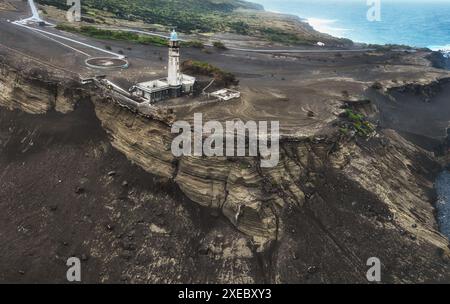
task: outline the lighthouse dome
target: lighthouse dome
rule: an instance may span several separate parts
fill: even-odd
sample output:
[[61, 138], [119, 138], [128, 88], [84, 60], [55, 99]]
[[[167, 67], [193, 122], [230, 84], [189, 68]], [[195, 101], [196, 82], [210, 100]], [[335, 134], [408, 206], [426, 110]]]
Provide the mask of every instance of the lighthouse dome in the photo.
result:
[[173, 30], [170, 36], [170, 40], [173, 41], [178, 41], [178, 35], [176, 31], [174, 30]]

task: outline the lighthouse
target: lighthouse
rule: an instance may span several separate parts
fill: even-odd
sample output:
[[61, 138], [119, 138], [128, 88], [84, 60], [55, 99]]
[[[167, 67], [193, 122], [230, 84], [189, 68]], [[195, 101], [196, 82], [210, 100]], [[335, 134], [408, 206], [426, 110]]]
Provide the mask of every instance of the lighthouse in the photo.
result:
[[168, 68], [168, 84], [172, 87], [176, 87], [182, 85], [182, 79], [180, 71], [180, 42], [178, 38], [178, 35], [174, 29], [170, 36], [169, 45]]
[[138, 83], [129, 89], [130, 93], [135, 97], [153, 104], [167, 99], [180, 97], [184, 95], [188, 95], [194, 92], [194, 86], [196, 81], [195, 77], [180, 73], [180, 42], [178, 38], [178, 35], [175, 30], [170, 34], [169, 41], [169, 51], [167, 73], [167, 77], [149, 81]]

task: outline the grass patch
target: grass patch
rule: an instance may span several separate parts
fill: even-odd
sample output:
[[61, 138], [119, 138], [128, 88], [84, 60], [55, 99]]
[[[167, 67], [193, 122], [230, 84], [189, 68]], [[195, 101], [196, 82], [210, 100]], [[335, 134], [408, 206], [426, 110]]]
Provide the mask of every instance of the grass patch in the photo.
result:
[[281, 44], [300, 45], [314, 45], [316, 42], [316, 40], [310, 40], [306, 38], [302, 38], [297, 35], [293, 33], [286, 32], [278, 29], [272, 28], [262, 28], [264, 29], [260, 29], [260, 31], [263, 37], [272, 42], [283, 43]]
[[182, 71], [189, 74], [196, 75], [201, 75], [205, 76], [212, 77], [216, 80], [216, 82], [224, 84], [226, 86], [230, 85], [234, 85], [238, 83], [234, 74], [224, 71], [221, 69], [206, 62], [200, 61], [191, 60], [187, 60], [182, 63]]
[[205, 48], [205, 44], [204, 46], [203, 42], [197, 40], [193, 40], [191, 41], [185, 41], [181, 42], [181, 46], [184, 47], [191, 47], [199, 49], [203, 49]]
[[365, 116], [359, 113], [357, 113], [350, 109], [347, 109], [344, 114], [344, 115], [348, 121], [340, 128], [341, 133], [348, 135], [352, 132], [355, 132], [355, 134], [362, 137], [366, 137], [375, 131], [374, 126], [369, 122], [367, 120]]

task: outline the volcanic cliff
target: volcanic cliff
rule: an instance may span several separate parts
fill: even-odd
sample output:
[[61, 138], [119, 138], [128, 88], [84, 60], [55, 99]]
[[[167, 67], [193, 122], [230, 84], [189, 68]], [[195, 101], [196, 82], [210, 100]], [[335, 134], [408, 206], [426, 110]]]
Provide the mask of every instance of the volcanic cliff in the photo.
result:
[[[9, 245], [1, 248], [1, 255], [12, 265], [20, 267], [12, 252], [35, 246], [37, 253], [28, 248], [29, 259], [23, 257], [25, 265], [34, 265], [29, 272], [20, 270], [24, 279], [37, 278], [40, 260], [45, 266], [58, 265], [52, 272], [58, 273], [64, 270], [63, 256], [74, 254], [83, 256], [89, 265], [88, 281], [177, 282], [366, 282], [367, 258], [378, 257], [382, 262], [383, 282], [450, 282], [450, 252], [448, 240], [439, 233], [434, 213], [433, 180], [442, 167], [434, 154], [405, 139], [393, 128], [378, 128], [368, 137], [342, 131], [345, 117], [337, 115], [332, 128], [320, 136], [282, 138], [280, 145], [280, 162], [275, 168], [261, 168], [259, 157], [174, 157], [169, 149], [174, 136], [166, 122], [137, 115], [122, 107], [98, 88], [81, 86], [77, 79], [35, 64], [19, 65], [10, 58], [3, 57], [0, 66], [0, 124], [1, 208], [6, 211], [1, 219], [9, 231], [2, 237]], [[413, 96], [427, 96], [429, 104], [442, 97], [449, 87], [447, 81], [426, 79], [415, 87]], [[381, 117], [376, 103], [361, 99], [344, 101], [342, 107], [376, 120]], [[412, 91], [407, 85], [374, 93], [400, 101]], [[26, 234], [41, 236], [49, 231], [50, 227], [58, 227], [57, 246], [50, 239], [30, 245]], [[1, 270], [0, 281], [20, 281], [19, 270]], [[67, 241], [66, 219], [73, 236], [84, 230], [86, 240]], [[35, 212], [24, 216], [32, 204], [39, 204]], [[84, 208], [78, 201], [80, 197], [90, 201]], [[42, 247], [49, 242], [52, 252], [48, 254]], [[31, 228], [24, 225], [27, 220], [32, 220]], [[109, 241], [108, 233], [118, 234]], [[54, 281], [49, 275], [43, 281]], [[52, 215], [52, 226], [47, 222]], [[122, 258], [127, 267], [119, 263]], [[53, 196], [54, 202], [46, 201]]]

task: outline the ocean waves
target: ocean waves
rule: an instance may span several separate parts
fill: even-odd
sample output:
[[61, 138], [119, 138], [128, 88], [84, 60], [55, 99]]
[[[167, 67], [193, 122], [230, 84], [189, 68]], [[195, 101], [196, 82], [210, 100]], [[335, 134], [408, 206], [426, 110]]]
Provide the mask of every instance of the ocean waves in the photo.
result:
[[434, 51], [438, 51], [443, 53], [446, 57], [450, 58], [450, 44], [446, 44], [448, 45], [434, 46], [429, 46], [428, 48]]
[[409, 0], [401, 1], [382, 1], [380, 21], [373, 22], [367, 19], [367, 15], [369, 7], [365, 1], [307, 0], [252, 0], [265, 6], [268, 10], [297, 15], [307, 21], [312, 27], [318, 31], [339, 37], [348, 38], [356, 42], [379, 44], [399, 44], [417, 47], [429, 47], [435, 50], [440, 50], [448, 54], [450, 53], [450, 1]]
[[338, 20], [334, 19], [330, 19], [310, 18], [305, 18], [308, 23], [316, 30], [320, 32], [324, 33], [338, 37], [345, 37], [347, 32], [351, 31], [351, 29], [339, 27], [337, 26]]

